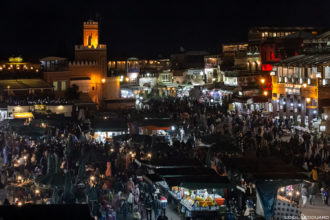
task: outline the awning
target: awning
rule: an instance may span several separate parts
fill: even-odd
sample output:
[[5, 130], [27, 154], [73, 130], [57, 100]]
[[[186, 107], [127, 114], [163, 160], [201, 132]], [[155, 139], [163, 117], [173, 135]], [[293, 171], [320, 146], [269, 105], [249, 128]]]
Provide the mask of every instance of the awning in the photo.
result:
[[151, 130], [170, 130], [170, 127], [164, 127], [150, 126], [142, 126], [146, 129]]
[[156, 174], [145, 174], [144, 176], [143, 174], [143, 179], [147, 182], [151, 184], [155, 184], [154, 183], [163, 181], [165, 180], [158, 175]]
[[215, 189], [228, 188], [232, 186], [232, 185], [226, 176], [210, 175], [206, 175], [201, 178], [202, 177], [197, 175], [195, 176], [174, 177], [164, 177], [165, 180], [170, 187], [174, 186], [178, 186], [190, 189]]
[[18, 79], [16, 80], [0, 80], [0, 88], [4, 90], [19, 90], [38, 89], [51, 89], [54, 87], [41, 79]]

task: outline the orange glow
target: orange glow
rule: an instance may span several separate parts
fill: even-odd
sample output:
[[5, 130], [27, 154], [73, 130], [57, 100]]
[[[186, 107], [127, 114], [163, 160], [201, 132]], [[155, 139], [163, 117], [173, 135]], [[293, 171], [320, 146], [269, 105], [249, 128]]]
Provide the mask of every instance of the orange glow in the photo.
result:
[[84, 26], [83, 35], [84, 40], [83, 45], [90, 48], [92, 47], [97, 48], [98, 46], [98, 37], [99, 39], [98, 30], [98, 22], [92, 21], [87, 21], [89, 22], [84, 22]]
[[263, 78], [259, 81], [263, 84], [265, 83], [265, 79]]
[[305, 84], [304, 82], [303, 87], [306, 88], [307, 86], [306, 82]]
[[125, 81], [128, 82], [129, 80], [129, 78], [127, 77], [125, 77]]
[[33, 118], [33, 114], [30, 112], [26, 112], [22, 113], [13, 113], [14, 118]]
[[106, 81], [106, 79], [104, 78], [102, 78], [101, 82], [104, 84]]
[[309, 103], [310, 103], [311, 99], [312, 98], [306, 98], [306, 102]]
[[269, 95], [268, 94], [267, 90], [266, 92], [265, 90], [263, 94], [265, 95], [263, 96], [265, 96]]

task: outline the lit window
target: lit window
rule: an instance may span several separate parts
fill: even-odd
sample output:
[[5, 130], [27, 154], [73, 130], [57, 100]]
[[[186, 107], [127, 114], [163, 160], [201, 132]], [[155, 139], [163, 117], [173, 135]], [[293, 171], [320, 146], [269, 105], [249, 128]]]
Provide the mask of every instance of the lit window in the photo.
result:
[[61, 90], [64, 91], [66, 90], [66, 81], [62, 81], [61, 84]]
[[54, 91], [57, 91], [58, 89], [58, 82], [56, 81], [53, 82]]

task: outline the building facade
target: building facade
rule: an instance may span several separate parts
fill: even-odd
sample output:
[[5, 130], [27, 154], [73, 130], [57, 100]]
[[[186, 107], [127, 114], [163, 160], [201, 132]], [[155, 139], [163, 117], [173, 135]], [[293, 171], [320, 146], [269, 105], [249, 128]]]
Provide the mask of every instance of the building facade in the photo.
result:
[[[98, 22], [89, 20], [89, 21], [83, 23], [83, 44], [75, 46], [75, 61], [68, 61], [64, 58], [52, 57], [48, 57], [41, 59], [41, 64], [44, 71], [44, 76], [45, 80], [53, 85], [56, 95], [64, 98], [66, 90], [74, 85], [77, 85], [80, 93], [84, 96], [88, 95], [92, 102], [101, 105], [104, 94], [107, 94], [106, 87], [111, 87], [107, 79], [107, 47], [103, 44], [99, 44]], [[113, 80], [108, 80], [112, 83], [113, 83]]]

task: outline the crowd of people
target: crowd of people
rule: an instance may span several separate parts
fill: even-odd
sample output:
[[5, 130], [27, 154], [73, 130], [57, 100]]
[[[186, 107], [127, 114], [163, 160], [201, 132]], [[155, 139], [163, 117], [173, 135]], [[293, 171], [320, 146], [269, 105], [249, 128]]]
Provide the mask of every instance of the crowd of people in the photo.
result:
[[[134, 218], [139, 219], [166, 219], [166, 205], [163, 201], [165, 195], [154, 185], [145, 182], [138, 174], [139, 168], [133, 159], [147, 158], [149, 152], [153, 150], [153, 157], [161, 159], [169, 159], [194, 158], [214, 168], [221, 176], [227, 171], [221, 160], [228, 152], [215, 152], [209, 158], [200, 146], [203, 140], [203, 136], [210, 135], [232, 137], [232, 144], [239, 149], [236, 154], [258, 157], [271, 156], [277, 156], [286, 162], [303, 168], [312, 174], [311, 178], [318, 184], [308, 194], [314, 196], [322, 189], [325, 204], [327, 204], [327, 190], [329, 186], [329, 169], [328, 165], [330, 161], [329, 148], [326, 137], [318, 134], [312, 134], [296, 131], [285, 135], [285, 130], [292, 130], [290, 120], [282, 120], [266, 116], [259, 112], [245, 115], [227, 111], [228, 105], [224, 102], [222, 106], [204, 104], [189, 98], [169, 98], [152, 101], [147, 108], [119, 112], [118, 117], [123, 117], [129, 123], [134, 123], [137, 116], [144, 114], [168, 114], [172, 121], [176, 122], [176, 129], [171, 132], [172, 147], [165, 151], [144, 143], [134, 143], [130, 141], [117, 141], [102, 143], [97, 142], [94, 138], [91, 131], [82, 131], [83, 122], [74, 120], [62, 128], [48, 126], [47, 137], [33, 139], [25, 136], [19, 136], [11, 126], [3, 127], [0, 137], [0, 145], [1, 155], [0, 159], [1, 175], [0, 188], [7, 191], [6, 197], [2, 204], [16, 204], [29, 201], [54, 204], [86, 203], [90, 205], [93, 216], [116, 216], [120, 219]], [[28, 190], [33, 188], [23, 186], [30, 181], [35, 182], [37, 186], [34, 191]], [[50, 176], [55, 176], [59, 179], [54, 181]], [[303, 188], [303, 197], [308, 195]], [[12, 191], [12, 186], [20, 188]]]

